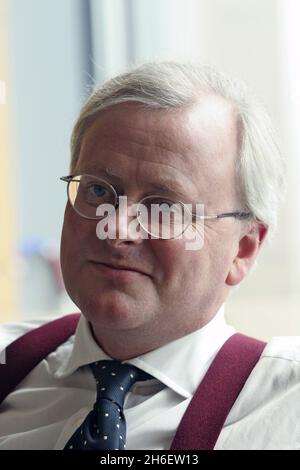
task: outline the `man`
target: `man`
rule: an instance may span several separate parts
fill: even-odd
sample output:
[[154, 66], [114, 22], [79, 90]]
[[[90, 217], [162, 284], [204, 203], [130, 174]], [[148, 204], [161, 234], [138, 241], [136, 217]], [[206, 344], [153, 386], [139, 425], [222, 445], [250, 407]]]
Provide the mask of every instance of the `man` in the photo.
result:
[[[66, 289], [82, 314], [76, 332], [42, 360], [9, 394], [0, 407], [0, 449], [170, 449], [177, 429], [194, 395], [221, 348], [236, 331], [225, 323], [223, 307], [231, 289], [243, 280], [253, 265], [267, 234], [274, 230], [282, 183], [281, 163], [267, 117], [248, 95], [242, 85], [232, 81], [210, 68], [175, 62], [149, 62], [109, 81], [93, 93], [84, 106], [73, 131], [70, 175], [66, 177], [69, 199], [66, 207], [61, 244], [61, 264]], [[273, 339], [266, 347], [228, 414], [214, 449], [246, 449], [297, 448], [300, 442], [298, 422], [300, 403], [299, 373], [300, 369], [299, 339]], [[163, 222], [143, 217], [139, 211], [126, 212], [139, 202], [138, 209], [149, 205], [168, 208], [176, 204], [183, 210], [189, 206], [187, 222], [172, 217], [167, 221], [176, 236], [160, 237]], [[114, 366], [134, 367], [122, 405], [113, 408], [117, 399], [105, 397], [108, 378], [99, 372], [99, 362], [104, 370], [108, 367], [110, 376], [117, 376]], [[32, 328], [32, 324], [2, 327], [2, 348]], [[197, 234], [203, 227], [203, 245], [198, 249], [187, 249], [192, 236]], [[119, 439], [116, 444], [109, 444], [117, 426]], [[103, 430], [113, 414], [115, 420], [107, 432]], [[140, 230], [127, 230], [136, 219]], [[106, 219], [101, 211], [101, 204], [107, 204]], [[202, 215], [197, 213], [198, 204], [204, 207]], [[126, 197], [126, 206], [120, 204], [121, 196]]]

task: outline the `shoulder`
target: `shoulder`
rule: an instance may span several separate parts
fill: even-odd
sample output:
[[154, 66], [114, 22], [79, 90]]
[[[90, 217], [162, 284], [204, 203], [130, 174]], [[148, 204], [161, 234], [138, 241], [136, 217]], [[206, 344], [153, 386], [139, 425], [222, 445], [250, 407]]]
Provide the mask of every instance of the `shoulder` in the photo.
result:
[[[300, 336], [274, 337], [268, 342], [263, 351], [259, 360], [250, 374], [232, 410], [231, 417], [235, 415], [235, 411], [240, 416], [246, 416], [258, 409], [260, 414], [264, 411], [268, 413], [276, 410], [276, 414], [280, 415], [279, 409], [284, 410], [287, 406], [290, 411], [289, 414], [295, 412], [296, 401], [299, 406], [297, 412], [300, 417]], [[280, 417], [283, 419], [288, 418], [288, 415]]]
[[10, 322], [0, 323], [0, 352], [4, 349], [10, 344], [28, 332], [45, 324], [51, 321], [59, 318], [59, 316], [53, 316], [49, 317], [43, 317], [17, 322]]
[[278, 336], [271, 339], [266, 345], [258, 362], [249, 377], [248, 383], [253, 385], [257, 388], [266, 390], [266, 394], [275, 395], [278, 393], [286, 395], [291, 387], [296, 387], [300, 392], [300, 336]]
[[218, 449], [298, 449], [300, 445], [299, 427], [300, 405], [300, 336], [284, 337], [274, 337], [269, 341], [236, 400], [226, 420], [225, 426], [218, 442]]
[[282, 360], [287, 362], [291, 361], [293, 362], [300, 363], [300, 336], [278, 336], [271, 339], [266, 346], [262, 354], [261, 359], [266, 358]]
[[[259, 360], [249, 376], [236, 403], [236, 407], [243, 409], [243, 413], [247, 413], [251, 410], [257, 409], [268, 412], [273, 409], [279, 417], [278, 407], [284, 410], [289, 409], [289, 415], [295, 411], [295, 402], [299, 404], [298, 417], [300, 414], [300, 336], [273, 337], [267, 344]], [[285, 419], [289, 416], [282, 416], [281, 419]]]

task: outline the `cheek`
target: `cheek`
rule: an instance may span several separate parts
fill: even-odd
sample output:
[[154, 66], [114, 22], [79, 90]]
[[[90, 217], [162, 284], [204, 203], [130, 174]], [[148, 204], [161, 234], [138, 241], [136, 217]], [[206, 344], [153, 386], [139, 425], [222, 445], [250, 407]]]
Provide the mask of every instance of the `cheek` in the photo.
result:
[[207, 263], [207, 276], [209, 276], [211, 284], [216, 288], [221, 285], [223, 285], [228, 273], [231, 264], [232, 252], [232, 237], [227, 233], [214, 234], [216, 233], [210, 235], [210, 237], [206, 236], [205, 243], [203, 249], [206, 253]]
[[153, 245], [154, 252], [163, 277], [160, 284], [162, 292], [166, 289], [170, 292], [176, 292], [179, 288], [182, 292], [185, 288], [189, 290], [191, 286], [197, 286], [203, 289], [205, 285], [218, 285], [223, 282], [227, 272], [228, 259], [228, 255], [224, 249], [222, 243], [216, 243], [212, 236], [211, 239], [207, 239], [201, 249], [195, 250], [187, 250], [184, 240], [160, 241]]
[[187, 283], [190, 283], [191, 278], [200, 271], [201, 259], [200, 261], [199, 251], [194, 251], [186, 250], [184, 240], [174, 240], [170, 241], [162, 240], [163, 241], [158, 241], [153, 245], [153, 249], [162, 278], [161, 283], [162, 290], [167, 288], [176, 289]]
[[63, 276], [70, 276], [73, 270], [76, 269], [82, 258], [84, 248], [87, 246], [87, 239], [89, 238], [91, 229], [91, 224], [77, 215], [71, 207], [68, 204], [65, 211], [64, 220], [62, 231], [61, 244], [61, 249], [60, 253]]

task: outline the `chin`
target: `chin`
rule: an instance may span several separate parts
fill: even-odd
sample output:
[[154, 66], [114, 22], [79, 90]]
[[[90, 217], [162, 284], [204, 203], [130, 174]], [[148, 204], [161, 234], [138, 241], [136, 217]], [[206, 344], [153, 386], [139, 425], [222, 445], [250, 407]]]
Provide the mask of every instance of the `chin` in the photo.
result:
[[121, 292], [110, 293], [101, 295], [101, 299], [93, 297], [80, 297], [79, 301], [76, 303], [88, 321], [98, 327], [120, 329], [128, 329], [135, 328], [142, 324], [145, 320], [145, 310], [139, 307], [136, 300]]

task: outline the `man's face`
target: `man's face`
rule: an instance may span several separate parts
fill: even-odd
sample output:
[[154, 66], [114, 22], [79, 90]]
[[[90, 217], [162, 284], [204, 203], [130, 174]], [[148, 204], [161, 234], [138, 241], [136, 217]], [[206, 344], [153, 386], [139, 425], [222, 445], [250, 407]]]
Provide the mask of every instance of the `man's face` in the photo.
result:
[[[62, 237], [61, 252], [62, 269], [66, 288], [72, 299], [96, 329], [105, 333], [131, 330], [143, 336], [151, 334], [155, 344], [163, 344], [198, 329], [212, 318], [227, 296], [226, 278], [238, 247], [240, 222], [232, 218], [205, 221], [204, 245], [201, 250], [186, 250], [186, 240], [132, 239], [99, 240], [96, 234], [97, 221], [81, 218], [68, 203], [66, 207]], [[189, 203], [203, 203], [206, 215], [240, 210], [235, 173], [235, 166], [238, 149], [238, 141], [235, 118], [230, 105], [220, 98], [208, 94], [198, 104], [186, 109], [157, 110], [147, 109], [136, 103], [129, 103], [117, 105], [100, 113], [85, 134], [79, 159], [73, 173], [100, 176], [116, 187], [120, 193], [127, 196], [131, 205], [148, 195], [158, 194]], [[111, 272], [100, 263], [125, 265], [145, 273]], [[166, 180], [171, 181], [174, 187], [171, 193], [156, 188]], [[106, 168], [110, 168], [111, 176], [102, 176]]]

